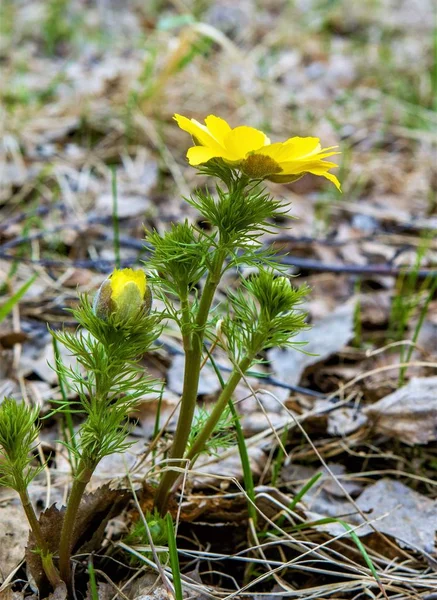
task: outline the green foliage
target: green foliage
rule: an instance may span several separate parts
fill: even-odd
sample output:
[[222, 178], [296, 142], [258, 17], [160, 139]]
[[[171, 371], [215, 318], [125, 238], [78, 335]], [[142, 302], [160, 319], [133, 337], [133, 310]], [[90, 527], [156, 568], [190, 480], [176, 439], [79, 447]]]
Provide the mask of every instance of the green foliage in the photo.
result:
[[88, 296], [81, 296], [79, 307], [70, 311], [80, 326], [89, 331], [91, 335], [109, 350], [117, 348], [114, 357], [126, 360], [133, 356], [138, 356], [144, 353], [160, 334], [159, 315], [155, 314], [148, 314], [147, 308], [127, 319], [122, 315], [115, 313], [106, 320], [97, 317]]
[[[151, 266], [160, 274], [154, 281], [180, 298], [180, 309], [175, 308], [174, 303], [163, 296], [168, 315], [177, 322], [181, 330], [186, 358], [181, 410], [170, 455], [171, 460], [185, 457], [194, 460], [204, 451], [210, 451], [216, 443], [229, 444], [226, 436], [217, 436], [223, 415], [238, 383], [262, 351], [273, 346], [290, 346], [292, 337], [306, 327], [304, 313], [297, 308], [307, 291], [306, 287], [299, 289], [292, 287], [288, 279], [279, 275], [280, 270], [271, 249], [263, 251], [260, 237], [266, 233], [273, 233], [287, 214], [289, 208], [265, 192], [261, 181], [251, 180], [217, 158], [210, 161], [199, 170], [203, 173], [218, 178], [226, 187], [216, 186], [214, 195], [207, 190], [197, 190], [187, 201], [202, 214], [213, 230], [209, 235], [186, 223], [176, 226], [162, 236], [156, 233], [149, 237], [152, 247]], [[248, 279], [234, 292], [228, 291], [228, 313], [220, 322], [219, 344], [227, 351], [235, 367], [209, 415], [202, 415], [203, 423], [193, 422], [197, 394], [204, 337], [217, 341], [211, 325], [218, 325], [220, 311], [212, 308], [216, 290], [225, 271], [243, 265], [257, 266], [259, 274]], [[154, 500], [164, 515], [171, 486], [177, 477], [177, 472], [166, 471], [161, 481]], [[201, 293], [196, 285], [205, 272], [207, 276]], [[187, 296], [190, 290], [195, 292], [194, 297]]]
[[54, 54], [59, 43], [69, 41], [73, 35], [74, 29], [71, 18], [68, 12], [70, 0], [49, 0], [46, 7], [46, 17], [42, 29], [42, 35], [46, 45], [47, 50], [50, 54]]
[[243, 175], [229, 182], [230, 188], [226, 191], [216, 185], [216, 197], [206, 190], [197, 190], [187, 201], [198, 210], [213, 227], [217, 228], [220, 238], [220, 244], [233, 254], [238, 249], [246, 249], [253, 250], [253, 246], [260, 246], [259, 236], [264, 233], [273, 233], [278, 226], [273, 222], [277, 219], [282, 219], [287, 215], [288, 209], [282, 202], [273, 198], [264, 191], [261, 182], [249, 183]]
[[174, 594], [175, 600], [183, 600], [183, 595], [182, 584], [179, 561], [177, 549], [176, 534], [171, 514], [167, 512], [166, 520], [168, 535], [168, 544], [171, 570], [173, 578]]
[[151, 246], [151, 256], [147, 266], [158, 271], [160, 278], [160, 283], [170, 292], [180, 296], [188, 294], [201, 279], [208, 269], [211, 246], [214, 240], [186, 222], [179, 224], [172, 224], [171, 229], [162, 235], [155, 231], [148, 234], [146, 239]]
[[[189, 201], [213, 227], [209, 234], [187, 222], [173, 225], [163, 236], [155, 231], [147, 235], [151, 256], [148, 264], [156, 292], [164, 302], [165, 310], [150, 314], [151, 292], [144, 273], [128, 269], [116, 270], [101, 285], [93, 304], [87, 295], [81, 296], [78, 307], [70, 311], [80, 327], [75, 331], [51, 331], [55, 342], [62, 343], [76, 360], [78, 366], [66, 367], [55, 351], [55, 368], [61, 383], [62, 397], [51, 414], [64, 413], [69, 420], [70, 435], [64, 440], [74, 464], [74, 479], [62, 526], [59, 547], [59, 573], [68, 586], [71, 581], [70, 562], [75, 521], [83, 494], [100, 460], [105, 456], [128, 449], [129, 420], [143, 396], [160, 389], [145, 373], [140, 361], [159, 336], [165, 319], [173, 318], [180, 327], [185, 355], [184, 385], [179, 420], [169, 457], [178, 468], [188, 459], [192, 464], [202, 452], [214, 453], [235, 443], [235, 432], [245, 470], [245, 479], [250, 499], [254, 502], [254, 489], [247, 452], [237, 414], [231, 403], [236, 387], [252, 364], [260, 358], [263, 351], [274, 346], [293, 346], [292, 337], [307, 327], [300, 305], [308, 290], [306, 286], [297, 289], [281, 272], [271, 250], [261, 251], [261, 235], [274, 232], [287, 212], [286, 206], [266, 193], [260, 181], [252, 181], [217, 160], [202, 169], [219, 178], [226, 188], [216, 186], [216, 195], [198, 190]], [[223, 312], [213, 307], [215, 294], [225, 271], [243, 265], [258, 266], [258, 273], [242, 281], [235, 291], [228, 291], [225, 315], [220, 324], [218, 339], [212, 339], [226, 350], [233, 364], [233, 369], [226, 383], [221, 377], [222, 391], [211, 410], [195, 413], [205, 336], [212, 338], [212, 327]], [[148, 515], [147, 527], [136, 526], [131, 533], [131, 540], [138, 540], [151, 531], [151, 543], [168, 542], [170, 560], [177, 594], [181, 595], [175, 535], [171, 519], [163, 520], [170, 490], [179, 473], [168, 469], [163, 476], [155, 496], [155, 506], [161, 512]], [[24, 444], [22, 428], [10, 426], [11, 436], [5, 436], [5, 451], [15, 443], [20, 444], [21, 454], [11, 454], [17, 469], [21, 469], [24, 487], [33, 475], [29, 458], [37, 429], [28, 425], [35, 417], [32, 413], [23, 426], [28, 433]], [[81, 414], [85, 419], [75, 434], [72, 427], [72, 413]], [[72, 401], [66, 394], [67, 387], [77, 395]], [[17, 415], [12, 413], [3, 423], [13, 423]], [[250, 513], [255, 523], [256, 514], [251, 503]], [[114, 200], [117, 193], [113, 179]]]
[[42, 470], [43, 466], [36, 467], [32, 466], [33, 458], [32, 454], [35, 450], [35, 445], [39, 432], [39, 427], [35, 424], [39, 413], [38, 407], [31, 408], [22, 402], [18, 402], [12, 398], [5, 398], [0, 407], [0, 484], [11, 488], [19, 492], [25, 490], [34, 477]]
[[[147, 512], [144, 516], [146, 524], [142, 518], [134, 522], [129, 533], [124, 540], [125, 543], [132, 546], [141, 546], [153, 544], [155, 546], [166, 546], [168, 543], [168, 530], [166, 520], [160, 516], [155, 509], [153, 512]], [[169, 556], [168, 552], [159, 552], [158, 555], [162, 564], [167, 563]], [[131, 566], [141, 566], [143, 563], [134, 555], [131, 556]], [[153, 552], [146, 550], [137, 550], [143, 555], [151, 560], [154, 558]]]
[[13, 294], [5, 303], [0, 306], [0, 324], [7, 315], [11, 312], [13, 308], [20, 300], [31, 286], [36, 279], [38, 275], [34, 275], [26, 282], [20, 287], [18, 291]]
[[[426, 234], [417, 250], [414, 266], [407, 275], [401, 273], [396, 282], [396, 293], [392, 300], [387, 337], [389, 341], [402, 341], [406, 339], [413, 318], [418, 315], [418, 320], [412, 335], [411, 344], [408, 348], [400, 347], [400, 363], [409, 362], [413, 352], [428, 311], [430, 303], [434, 296], [437, 285], [437, 278], [429, 276], [421, 280], [419, 276], [419, 271], [428, 250], [434, 232]], [[399, 386], [403, 385], [406, 371], [406, 367], [401, 367], [399, 375]]]
[[234, 360], [240, 360], [245, 355], [249, 354], [254, 356], [263, 350], [276, 346], [285, 347], [294, 345], [291, 338], [303, 329], [308, 327], [305, 321], [306, 314], [298, 308], [308, 291], [308, 287], [294, 288], [287, 277], [277, 276], [272, 270], [260, 269], [258, 274], [243, 281], [241, 288], [234, 292], [228, 292], [230, 306], [228, 314], [224, 320], [221, 329], [227, 340], [227, 348]]
[[[212, 434], [209, 438], [203, 450], [204, 453], [216, 455], [219, 449], [224, 449], [232, 447], [235, 443], [235, 432], [233, 428], [233, 417], [230, 409], [227, 406], [222, 413], [219, 420], [216, 425]], [[200, 407], [195, 415], [191, 429], [187, 445], [187, 450], [190, 450], [199, 432], [203, 427], [207, 420], [210, 416], [210, 412], [204, 407]]]
[[74, 444], [68, 443], [69, 451], [92, 466], [107, 455], [122, 451], [129, 446], [125, 441], [129, 430], [127, 417], [135, 411], [137, 400], [154, 389], [152, 380], [144, 376], [144, 372], [139, 363], [140, 359], [159, 335], [158, 316], [141, 312], [134, 318], [120, 320], [118, 315], [111, 316], [105, 321], [97, 317], [87, 296], [82, 296], [79, 308], [72, 311], [79, 324], [88, 330], [51, 332], [55, 339], [63, 344], [72, 354], [83, 369], [74, 369], [66, 366], [58, 360], [56, 366], [57, 370], [65, 380], [69, 380], [78, 397], [73, 405], [62, 400], [55, 412], [63, 411], [84, 413], [87, 418], [80, 430]]

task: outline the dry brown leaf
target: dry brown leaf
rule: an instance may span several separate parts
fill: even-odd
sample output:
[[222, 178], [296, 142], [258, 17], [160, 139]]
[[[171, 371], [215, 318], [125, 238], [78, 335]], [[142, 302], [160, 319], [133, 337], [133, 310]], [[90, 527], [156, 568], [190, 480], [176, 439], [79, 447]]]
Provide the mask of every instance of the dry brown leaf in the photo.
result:
[[[403, 483], [384, 478], [364, 490], [357, 500], [357, 504], [362, 511], [367, 514], [376, 529], [395, 538], [401, 546], [422, 549], [429, 553], [435, 552], [435, 534], [437, 530], [437, 501], [429, 499], [425, 496], [414, 491]], [[370, 533], [370, 528], [366, 527], [360, 534]]]
[[408, 384], [383, 398], [371, 406], [364, 409], [365, 416], [372, 420], [377, 431], [391, 437], [395, 437], [408, 444], [424, 444], [437, 440], [437, 376], [427, 378], [412, 378]]
[[127, 503], [131, 497], [129, 491], [120, 489], [110, 489], [109, 484], [106, 484], [90, 494], [85, 494], [83, 498], [77, 515], [76, 520], [73, 538], [73, 547], [75, 551], [90, 552], [99, 549], [104, 536], [105, 528], [109, 520], [117, 515], [126, 507]]
[[24, 600], [25, 596], [27, 600], [37, 600], [37, 596], [34, 594], [29, 595], [25, 595], [24, 591], [14, 591], [11, 587], [7, 587], [0, 590], [0, 600]]
[[[307, 508], [305, 511], [308, 518], [315, 520], [328, 516], [333, 518], [337, 517], [355, 527], [361, 525], [355, 531], [359, 537], [371, 534], [376, 530], [396, 539], [400, 546], [424, 551], [432, 554], [435, 549], [435, 533], [437, 529], [437, 501], [432, 500], [401, 483], [387, 478], [383, 478], [365, 489], [356, 500], [356, 504], [367, 517], [366, 522], [357, 512], [355, 507], [343, 497], [337, 497], [333, 495], [319, 494], [312, 489], [305, 495], [303, 502]], [[317, 530], [329, 532], [333, 536], [345, 534], [345, 528], [339, 523], [332, 523], [325, 525], [317, 526]], [[339, 489], [336, 483], [332, 481], [333, 486]], [[371, 522], [372, 526], [365, 524]]]
[[62, 582], [55, 588], [53, 592], [49, 594], [47, 600], [66, 600], [67, 596], [67, 589], [66, 584]]
[[312, 355], [305, 354], [294, 349], [284, 349], [274, 348], [268, 352], [268, 358], [271, 363], [273, 372], [283, 381], [291, 385], [297, 385], [305, 369], [310, 366], [321, 362], [342, 349], [353, 336], [353, 325], [354, 305], [351, 301], [335, 310], [328, 316], [314, 323], [311, 329], [301, 332], [293, 338], [293, 342], [307, 342], [301, 347], [304, 352], [314, 354]]
[[[45, 511], [41, 513], [39, 520], [42, 532], [44, 537], [48, 543], [50, 552], [56, 553], [58, 549], [60, 536], [65, 508], [59, 510], [54, 504]], [[35, 540], [32, 533], [29, 534], [29, 542], [26, 548], [26, 559], [27, 567], [36, 583], [42, 597], [49, 591], [49, 584], [43, 569], [41, 559], [39, 554], [35, 552], [36, 546]]]

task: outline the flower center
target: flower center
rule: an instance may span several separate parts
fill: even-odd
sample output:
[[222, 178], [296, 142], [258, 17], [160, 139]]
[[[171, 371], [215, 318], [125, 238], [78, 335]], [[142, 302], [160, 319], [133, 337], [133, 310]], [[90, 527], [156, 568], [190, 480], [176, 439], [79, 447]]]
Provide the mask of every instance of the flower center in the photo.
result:
[[248, 156], [240, 165], [241, 170], [248, 176], [255, 179], [260, 179], [282, 172], [282, 168], [280, 166], [275, 160], [268, 156], [260, 154], [254, 154]]

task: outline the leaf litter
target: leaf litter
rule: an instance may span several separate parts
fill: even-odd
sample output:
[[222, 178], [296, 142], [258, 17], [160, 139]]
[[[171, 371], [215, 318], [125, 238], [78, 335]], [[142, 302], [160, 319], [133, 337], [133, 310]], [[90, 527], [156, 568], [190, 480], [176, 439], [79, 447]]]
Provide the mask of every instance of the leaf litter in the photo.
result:
[[[42, 406], [44, 415], [60, 394], [45, 324], [74, 326], [64, 309], [74, 304], [77, 284], [80, 291], [96, 289], [113, 265], [112, 198], [112, 166], [117, 178], [122, 260], [130, 262], [148, 258], [142, 247], [143, 226], [165, 230], [170, 222], [185, 219], [198, 223], [198, 216], [179, 199], [203, 181], [185, 167], [183, 138], [170, 121], [175, 110], [199, 118], [211, 113], [256, 126], [267, 123], [273, 139], [296, 135], [319, 135], [327, 145], [341, 144], [342, 197], [334, 197], [309, 176], [291, 186], [272, 185], [272, 192], [289, 200], [296, 220], [277, 247], [300, 267], [292, 270], [297, 284], [307, 281], [313, 289], [308, 308], [313, 328], [302, 336], [303, 350], [317, 356], [272, 349], [262, 370], [267, 379], [248, 378], [252, 390], [242, 385], [235, 397], [247, 443], [262, 517], [276, 518], [319, 470], [324, 476], [304, 493], [285, 524], [266, 533], [277, 536], [279, 553], [262, 544], [249, 552], [246, 533], [247, 503], [241, 488], [242, 472], [236, 447], [205, 459], [188, 476], [181, 508], [179, 550], [184, 569], [195, 556], [200, 589], [226, 595], [242, 588], [246, 579], [236, 553], [244, 548], [266, 576], [246, 591], [252, 595], [268, 593], [305, 598], [355, 598], [357, 593], [379, 594], [377, 586], [362, 571], [366, 564], [341, 524], [309, 525], [315, 518], [337, 517], [354, 526], [378, 570], [388, 598], [425, 597], [437, 589], [435, 570], [436, 493], [435, 488], [436, 305], [431, 301], [402, 382], [398, 365], [406, 358], [423, 305], [417, 283], [376, 272], [380, 266], [414, 271], [420, 253], [420, 269], [436, 268], [436, 246], [431, 234], [436, 229], [435, 114], [432, 110], [432, 45], [431, 2], [351, 2], [238, 3], [216, 0], [204, 9], [192, 3], [173, 3], [155, 12], [133, 4], [68, 5], [69, 18], [78, 20], [75, 30], [66, 28], [50, 54], [45, 18], [48, 2], [5, 2], [5, 23], [13, 13], [14, 35], [4, 34], [0, 45], [2, 80], [0, 167], [0, 305], [36, 271], [40, 276], [2, 326], [0, 334], [0, 391]], [[111, 554], [107, 522], [115, 495], [125, 502], [125, 471], [130, 468], [136, 485], [153, 469], [148, 448], [155, 426], [156, 398], [144, 398], [132, 435], [133, 451], [103, 465], [91, 485], [94, 490], [112, 478], [115, 490], [95, 491], [84, 522], [90, 529], [82, 569], [90, 552]], [[49, 464], [31, 494], [38, 511], [44, 510], [48, 480], [51, 500], [60, 507], [70, 475], [57, 419], [46, 420], [40, 437]], [[0, 572], [4, 582], [24, 558], [28, 529], [14, 499], [1, 493]], [[179, 395], [182, 359], [163, 348], [145, 359], [165, 378], [160, 426], [173, 433]], [[220, 389], [205, 365], [199, 404], [211, 405]], [[394, 313], [394, 299], [400, 296], [419, 301], [402, 329], [402, 313]], [[160, 597], [166, 590], [148, 581], [143, 590], [130, 590], [129, 597]], [[375, 530], [389, 537], [402, 554], [393, 559], [391, 544], [375, 545]], [[268, 572], [278, 559], [285, 565], [278, 580]], [[21, 599], [22, 583], [1, 590]], [[115, 573], [104, 559], [98, 565], [107, 574]], [[213, 39], [197, 32], [205, 22]], [[304, 553], [310, 552], [313, 571], [308, 571]], [[355, 578], [348, 579], [350, 560], [356, 567]], [[346, 264], [357, 268], [355, 275], [341, 271]], [[116, 583], [122, 586], [129, 576], [121, 572]], [[302, 537], [292, 528], [307, 524]], [[274, 472], [279, 473], [275, 486], [269, 486]], [[167, 444], [165, 437], [158, 444], [160, 452]], [[34, 557], [27, 552], [28, 571]], [[301, 471], [287, 472], [289, 463]], [[123, 525], [127, 511], [117, 516]], [[288, 542], [291, 534], [299, 551]], [[23, 569], [14, 577], [23, 581]]]

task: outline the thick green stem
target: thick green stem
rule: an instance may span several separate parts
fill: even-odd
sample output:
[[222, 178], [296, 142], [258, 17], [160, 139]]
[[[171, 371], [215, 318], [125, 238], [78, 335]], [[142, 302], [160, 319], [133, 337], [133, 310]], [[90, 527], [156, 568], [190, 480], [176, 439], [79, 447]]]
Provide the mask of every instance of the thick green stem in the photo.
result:
[[23, 486], [23, 490], [20, 494], [20, 498], [27, 518], [38, 548], [41, 553], [41, 559], [44, 571], [52, 587], [54, 588], [61, 583], [61, 579], [55, 566], [54, 566], [52, 554], [49, 550], [48, 544], [43, 535], [40, 524], [37, 518], [32, 505], [26, 489]]
[[72, 547], [72, 537], [78, 509], [84, 492], [87, 485], [90, 480], [96, 465], [84, 464], [83, 461], [78, 465], [77, 474], [74, 480], [62, 526], [59, 548], [59, 564], [60, 574], [64, 582], [69, 586], [71, 582], [71, 567], [70, 563]]
[[193, 445], [185, 457], [190, 460], [192, 466], [197, 457], [203, 450], [206, 443], [212, 434], [235, 390], [246, 370], [249, 368], [252, 361], [252, 356], [245, 356], [233, 370], [214, 407], [209, 417], [196, 437]]
[[[185, 363], [183, 390], [181, 401], [181, 408], [170, 456], [173, 460], [172, 466], [183, 467], [183, 462], [179, 463], [174, 459], [182, 459], [185, 452], [187, 443], [190, 433], [197, 397], [201, 364], [204, 333], [214, 295], [221, 277], [223, 264], [226, 255], [224, 251], [218, 250], [214, 260], [213, 266], [207, 278], [203, 292], [201, 297], [192, 335], [188, 347], [184, 339]], [[169, 494], [171, 487], [179, 475], [177, 471], [166, 471], [162, 478], [155, 497], [155, 504], [163, 515], [166, 512]]]

